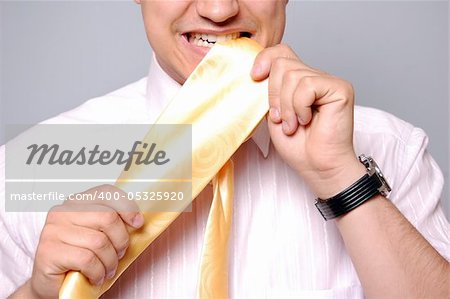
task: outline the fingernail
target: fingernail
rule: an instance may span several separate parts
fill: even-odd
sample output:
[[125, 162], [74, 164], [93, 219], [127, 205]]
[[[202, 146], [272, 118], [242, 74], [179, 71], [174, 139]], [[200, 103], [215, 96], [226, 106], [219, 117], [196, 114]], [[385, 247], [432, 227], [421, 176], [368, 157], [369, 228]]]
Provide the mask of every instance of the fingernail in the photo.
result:
[[136, 228], [140, 228], [144, 223], [144, 218], [142, 214], [140, 213], [139, 213], [133, 218], [132, 222], [132, 226]]
[[118, 258], [121, 259], [125, 254], [126, 253], [126, 249], [124, 249], [119, 252], [118, 253]]
[[283, 120], [282, 124], [282, 128], [285, 133], [289, 132], [290, 130], [289, 124], [285, 121]]
[[298, 120], [301, 125], [304, 125], [305, 123], [301, 117], [299, 116], [298, 115]]
[[276, 108], [270, 108], [269, 113], [271, 117], [272, 120], [275, 121], [279, 121], [280, 119], [280, 113], [278, 109]]
[[115, 273], [116, 273], [116, 269], [112, 270], [107, 273], [107, 279], [112, 279], [110, 278], [114, 277]]

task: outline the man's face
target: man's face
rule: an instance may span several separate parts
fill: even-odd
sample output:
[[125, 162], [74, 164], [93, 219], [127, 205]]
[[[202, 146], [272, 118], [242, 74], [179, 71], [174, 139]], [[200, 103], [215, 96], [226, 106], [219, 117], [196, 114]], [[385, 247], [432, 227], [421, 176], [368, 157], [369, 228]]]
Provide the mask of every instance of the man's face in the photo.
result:
[[246, 36], [255, 40], [264, 47], [276, 45], [281, 41], [285, 25], [285, 9], [287, 0], [135, 0], [141, 4], [147, 36], [161, 66], [169, 75], [179, 83], [183, 84], [187, 78], [216, 41]]

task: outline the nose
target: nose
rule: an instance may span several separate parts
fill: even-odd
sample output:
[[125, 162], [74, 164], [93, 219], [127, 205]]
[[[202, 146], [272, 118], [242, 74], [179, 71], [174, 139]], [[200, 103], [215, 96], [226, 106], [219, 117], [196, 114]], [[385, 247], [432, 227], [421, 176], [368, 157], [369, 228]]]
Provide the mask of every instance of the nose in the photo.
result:
[[196, 4], [196, 8], [199, 15], [210, 20], [214, 22], [219, 23], [226, 21], [231, 18], [237, 15], [239, 11], [239, 7], [238, 0], [197, 0]]

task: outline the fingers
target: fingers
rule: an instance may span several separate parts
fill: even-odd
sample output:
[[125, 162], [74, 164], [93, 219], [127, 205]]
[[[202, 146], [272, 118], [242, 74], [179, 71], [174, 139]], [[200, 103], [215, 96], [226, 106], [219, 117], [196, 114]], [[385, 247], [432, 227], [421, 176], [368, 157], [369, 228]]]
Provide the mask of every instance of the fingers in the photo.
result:
[[314, 88], [309, 82], [311, 78], [318, 77], [318, 74], [312, 72], [307, 70], [293, 70], [284, 73], [280, 96], [280, 106], [283, 134], [290, 135], [296, 132], [299, 123], [302, 125], [306, 125], [310, 122], [312, 115], [312, 106], [316, 98]]
[[[60, 212], [56, 209], [49, 212], [47, 223], [42, 233], [38, 252], [44, 253], [42, 260], [49, 262], [53, 265], [57, 265], [58, 271], [54, 274], [61, 274], [71, 270], [77, 270], [86, 275], [93, 284], [102, 283], [106, 277], [108, 279], [114, 276], [117, 269], [119, 259], [123, 257], [129, 244], [129, 234], [120, 216], [111, 208], [98, 206], [99, 211]], [[70, 258], [64, 259], [57, 255], [61, 253], [68, 255], [76, 255], [79, 259], [74, 259]], [[64, 251], [51, 253], [54, 248], [58, 248], [64, 245]], [[64, 217], [65, 221], [60, 220]]]
[[[269, 115], [273, 123], [282, 123], [282, 127], [284, 134], [289, 135], [295, 133], [299, 125], [306, 125], [311, 121], [312, 113], [312, 107], [315, 103], [316, 97], [319, 93], [318, 88], [327, 88], [323, 85], [319, 84], [321, 80], [315, 80], [323, 75], [316, 71], [302, 68], [298, 68], [298, 63], [284, 59], [279, 59], [280, 63], [276, 63], [269, 77]], [[324, 92], [320, 90], [320, 95]]]
[[287, 45], [280, 45], [265, 49], [259, 53], [255, 60], [251, 75], [254, 80], [261, 80], [269, 78], [268, 86], [269, 106], [269, 119], [276, 124], [281, 124], [282, 130], [285, 135], [293, 135], [297, 130], [299, 125], [305, 126], [311, 122], [314, 109], [320, 110], [322, 106], [333, 103], [333, 105], [327, 105], [332, 109], [341, 106], [350, 106], [346, 105], [353, 100], [353, 91], [351, 85], [345, 81], [334, 77], [308, 66], [300, 60], [294, 52]]
[[61, 243], [58, 247], [60, 247], [61, 252], [64, 252], [64, 256], [59, 256], [60, 261], [57, 263], [64, 268], [64, 271], [73, 270], [80, 271], [83, 275], [87, 277], [92, 284], [97, 285], [101, 285], [104, 281], [106, 271], [104, 266], [96, 254], [92, 251], [88, 249], [78, 247], [74, 247], [66, 244]]
[[304, 122], [303, 118], [308, 119], [311, 108], [301, 101], [294, 106], [294, 98], [298, 84], [302, 77], [311, 76], [317, 76], [321, 73], [306, 65], [300, 60], [292, 49], [285, 45], [280, 45], [263, 50], [256, 58], [252, 71], [252, 78], [255, 80], [261, 80], [269, 77], [269, 116], [272, 122], [279, 124], [282, 122], [283, 132], [288, 135], [293, 134], [297, 129], [299, 121], [294, 108], [298, 108], [302, 113], [302, 122]]
[[286, 45], [278, 45], [274, 47], [267, 48], [260, 52], [255, 59], [251, 74], [252, 78], [257, 81], [263, 80], [269, 77], [269, 107], [270, 105], [269, 115], [272, 121], [276, 123], [281, 123], [280, 103], [280, 96], [284, 72], [298, 68], [307, 67], [300, 61], [295, 52]]
[[94, 253], [104, 266], [106, 275], [108, 279], [114, 276], [118, 265], [118, 260], [123, 256], [119, 256], [109, 237], [104, 233], [99, 231], [79, 226], [70, 226], [65, 228], [63, 232], [55, 225], [49, 225], [46, 232], [53, 235], [59, 241], [65, 244], [90, 250], [94, 252]]
[[[133, 201], [128, 199], [127, 194], [123, 190], [111, 185], [105, 184], [88, 190], [82, 193], [93, 195], [94, 200], [87, 201], [85, 202], [68, 201], [61, 207], [64, 209], [66, 205], [69, 205], [69, 210], [73, 211], [79, 209], [85, 211], [90, 210], [94, 211], [98, 209], [97, 205], [111, 208], [118, 213], [124, 222], [135, 228], [139, 228], [143, 225], [144, 221], [143, 215], [139, 211], [137, 204]], [[104, 196], [108, 195], [115, 200], [103, 200], [100, 198], [95, 198], [95, 196], [99, 197], [98, 193]]]
[[[46, 223], [42, 231], [36, 254], [31, 282], [36, 292], [46, 297], [55, 297], [62, 283], [66, 272], [72, 270], [79, 271], [89, 279], [90, 283], [98, 285], [102, 284], [104, 280], [114, 276], [118, 266], [118, 261], [124, 256], [129, 244], [129, 232], [133, 229], [141, 227], [144, 223], [144, 219], [135, 202], [129, 201], [125, 193], [116, 187], [109, 185], [104, 185], [88, 190], [81, 195], [91, 195], [90, 200], [82, 201], [67, 201], [62, 205], [53, 207], [47, 215]], [[93, 196], [102, 193], [115, 193], [119, 196], [111, 196], [111, 198], [119, 198], [119, 200], [102, 200]]]
[[54, 207], [48, 214], [47, 218], [46, 233], [51, 232], [58, 236], [58, 241], [71, 246], [89, 250], [95, 254], [102, 264], [107, 278], [111, 278], [115, 273], [118, 264], [118, 260], [124, 256], [129, 244], [129, 232], [127, 228], [127, 224], [135, 228], [139, 228], [143, 225], [144, 221], [143, 215], [139, 211], [136, 203], [127, 199], [126, 195], [122, 190], [110, 185], [103, 185], [88, 190], [82, 193], [91, 194], [96, 193], [120, 193], [119, 200], [101, 200], [97, 199], [83, 202], [69, 201], [62, 205]]
[[44, 275], [49, 277], [50, 281], [54, 280], [50, 277], [56, 276], [60, 276], [56, 279], [62, 283], [63, 278], [62, 274], [70, 270], [79, 271], [88, 278], [91, 284], [97, 285], [101, 285], [104, 280], [106, 271], [103, 264], [95, 253], [88, 249], [74, 246], [60, 242], [56, 242], [49, 240], [42, 240], [40, 243], [41, 250], [38, 250], [36, 256], [35, 269], [39, 268]]
[[72, 223], [79, 226], [93, 229], [103, 233], [108, 237], [114, 248], [118, 256], [123, 255], [127, 248], [129, 244], [129, 234], [121, 218], [118, 214], [113, 211], [107, 211], [103, 212], [88, 212], [81, 217], [74, 218]]
[[271, 69], [269, 76], [269, 94], [269, 104], [270, 109], [269, 111], [272, 122], [279, 123], [283, 120], [281, 113], [281, 94], [285, 87], [283, 83], [284, 74], [293, 70], [298, 67], [297, 63], [293, 60], [288, 58], [278, 58], [273, 61]]
[[70, 246], [65, 247], [65, 252], [68, 256], [64, 262], [66, 263], [68, 269], [78, 270], [85, 276], [89, 279], [92, 284], [96, 285], [100, 285], [104, 282], [105, 276], [105, 268], [98, 257], [93, 251], [83, 248], [76, 247]]
[[267, 48], [260, 52], [255, 59], [251, 73], [252, 78], [257, 81], [263, 80], [268, 77], [274, 62], [277, 58], [282, 58], [294, 60], [299, 61], [305, 67], [307, 67], [298, 57], [292, 49], [288, 46], [284, 44], [280, 44], [273, 47]]

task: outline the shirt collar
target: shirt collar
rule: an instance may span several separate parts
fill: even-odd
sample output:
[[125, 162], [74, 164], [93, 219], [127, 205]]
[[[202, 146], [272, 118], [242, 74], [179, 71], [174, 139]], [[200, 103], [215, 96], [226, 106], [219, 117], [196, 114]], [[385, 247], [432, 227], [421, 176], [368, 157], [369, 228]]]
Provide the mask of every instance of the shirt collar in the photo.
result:
[[[182, 86], [169, 76], [161, 67], [158, 62], [154, 53], [150, 67], [149, 74], [147, 78], [147, 90], [146, 97], [148, 104], [148, 114], [150, 118], [150, 122], [154, 123], [158, 117], [170, 101], [176, 95]], [[268, 156], [270, 144], [270, 136], [267, 124], [267, 120], [264, 118], [253, 132], [251, 138], [257, 146], [265, 158]]]
[[153, 124], [165, 108], [172, 98], [176, 97], [175, 96], [181, 88], [181, 85], [170, 77], [161, 67], [158, 62], [154, 53], [153, 52], [153, 56], [149, 72], [147, 79], [147, 89], [146, 98], [148, 103], [150, 120]]

